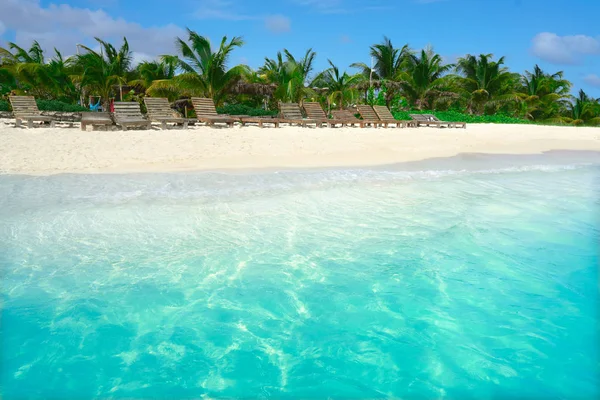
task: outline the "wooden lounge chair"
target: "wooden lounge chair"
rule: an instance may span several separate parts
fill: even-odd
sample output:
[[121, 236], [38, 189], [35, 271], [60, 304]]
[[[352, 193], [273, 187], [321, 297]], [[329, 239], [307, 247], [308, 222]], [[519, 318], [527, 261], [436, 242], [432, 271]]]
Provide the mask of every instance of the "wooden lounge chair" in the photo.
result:
[[277, 118], [266, 116], [239, 116], [239, 120], [243, 127], [244, 126], [249, 123], [256, 123], [260, 128], [264, 128], [264, 124], [272, 124], [275, 128], [279, 127], [280, 120]]
[[88, 125], [92, 125], [92, 130], [94, 126], [104, 126], [108, 127], [113, 125], [113, 121], [111, 118], [110, 113], [106, 112], [82, 112], [81, 126], [81, 130], [85, 131]]
[[448, 122], [439, 120], [437, 117], [431, 114], [423, 114], [424, 116], [428, 118], [432, 121], [438, 122], [442, 124], [448, 124], [449, 129], [450, 128], [457, 128], [462, 127], [460, 128], [466, 129], [466, 123], [464, 122]]
[[14, 115], [16, 122], [15, 127], [20, 127], [23, 120], [27, 121], [27, 128], [33, 128], [33, 122], [36, 121], [45, 122], [43, 123], [49, 122], [51, 127], [55, 127], [55, 118], [48, 116], [43, 116], [38, 108], [34, 96], [9, 96]]
[[178, 125], [182, 125], [183, 129], [187, 129], [190, 119], [179, 117], [175, 115], [176, 112], [171, 108], [167, 98], [159, 98], [145, 97], [144, 102], [146, 106], [148, 119], [152, 122], [159, 122], [163, 130], [167, 129], [167, 123], [172, 123]]
[[397, 127], [416, 127], [417, 123], [414, 121], [410, 121], [396, 120], [390, 111], [386, 106], [380, 106], [374, 105], [373, 109], [381, 121], [389, 124], [391, 123], [395, 123]]
[[433, 119], [425, 114], [410, 114], [410, 117], [416, 121], [418, 126], [436, 126], [439, 128], [445, 127], [450, 128], [450, 122], [447, 122]]
[[148, 129], [151, 127], [151, 120], [145, 119], [141, 112], [139, 103], [135, 102], [114, 102], [114, 113], [113, 117], [116, 124], [121, 127], [124, 132], [130, 127], [142, 127]]
[[363, 128], [368, 124], [370, 124], [370, 122], [357, 118], [352, 111], [348, 110], [333, 110], [331, 111], [333, 119], [332, 120], [334, 124], [340, 124], [343, 126], [352, 126], [357, 125]]
[[229, 127], [233, 127], [234, 123], [239, 120], [227, 115], [221, 115], [217, 113], [213, 100], [209, 98], [192, 97], [191, 101], [196, 113], [196, 116], [199, 122], [205, 123], [209, 126], [214, 126], [215, 123], [221, 123], [225, 124]]
[[296, 124], [305, 127], [309, 124], [315, 124], [319, 127], [319, 122], [309, 119], [305, 119], [303, 116], [298, 103], [284, 103], [280, 102], [279, 105], [280, 113], [281, 117], [280, 122], [287, 123], [291, 125]]
[[383, 121], [380, 120], [372, 106], [366, 105], [357, 105], [357, 109], [362, 118], [367, 121], [371, 121], [374, 126], [376, 127], [380, 125], [387, 127], [389, 122]]
[[304, 102], [303, 107], [308, 119], [315, 121], [317, 124], [317, 126], [321, 126], [324, 124], [329, 127], [333, 127], [335, 124], [330, 120], [325, 112], [321, 106], [319, 102]]
[[438, 121], [434, 121], [427, 117], [423, 114], [410, 114], [411, 118], [416, 121], [418, 126], [435, 126], [439, 128], [440, 128], [444, 125], [448, 125], [449, 124]]

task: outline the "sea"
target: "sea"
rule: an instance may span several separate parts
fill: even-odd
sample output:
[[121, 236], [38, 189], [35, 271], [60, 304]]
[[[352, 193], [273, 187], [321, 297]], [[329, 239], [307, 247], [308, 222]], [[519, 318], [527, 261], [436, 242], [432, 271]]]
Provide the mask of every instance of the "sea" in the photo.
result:
[[185, 398], [478, 399], [595, 399], [600, 397], [599, 317], [600, 203], [600, 154], [590, 152], [560, 152], [537, 156], [472, 155], [381, 167], [253, 171], [228, 171], [128, 174], [65, 174], [49, 176], [0, 175], [0, 394], [3, 399], [181, 399]]

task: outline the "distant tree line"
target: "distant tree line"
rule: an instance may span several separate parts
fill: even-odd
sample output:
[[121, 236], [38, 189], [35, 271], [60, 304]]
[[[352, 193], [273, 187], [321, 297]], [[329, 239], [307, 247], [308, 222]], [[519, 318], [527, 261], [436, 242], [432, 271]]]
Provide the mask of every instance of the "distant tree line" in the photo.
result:
[[370, 47], [374, 68], [361, 62], [350, 65], [357, 73], [342, 72], [330, 59], [328, 69], [314, 73], [313, 69], [316, 53], [310, 49], [299, 58], [284, 49], [273, 58], [265, 58], [264, 65], [256, 70], [244, 65], [229, 66], [229, 58], [234, 50], [245, 44], [241, 37], [223, 38], [214, 51], [208, 39], [189, 29], [187, 40], [176, 38], [177, 55], [161, 55], [157, 60], [132, 65], [132, 52], [125, 37], [119, 48], [98, 38], [99, 51], [82, 45], [80, 54], [65, 58], [55, 48], [53, 57], [47, 58], [37, 40], [27, 49], [10, 42], [7, 48], [0, 48], [0, 95], [29, 93], [40, 99], [60, 101], [73, 104], [92, 95], [100, 98], [106, 108], [109, 99], [139, 100], [144, 96], [167, 97], [170, 101], [197, 96], [210, 97], [219, 105], [244, 105], [249, 107], [277, 109], [277, 102], [319, 101], [327, 108], [343, 108], [361, 102], [386, 104], [395, 111], [418, 110], [455, 111], [472, 115], [488, 115], [503, 114], [511, 117], [546, 123], [560, 123], [578, 125], [600, 125], [600, 99], [591, 98], [582, 89], [575, 97], [571, 93], [572, 83], [565, 79], [562, 71], [546, 72], [536, 65], [522, 74], [512, 72], [506, 67], [504, 57], [496, 58], [491, 54], [465, 55], [453, 63], [447, 63], [431, 48], [415, 51], [407, 46], [396, 48], [388, 38]]

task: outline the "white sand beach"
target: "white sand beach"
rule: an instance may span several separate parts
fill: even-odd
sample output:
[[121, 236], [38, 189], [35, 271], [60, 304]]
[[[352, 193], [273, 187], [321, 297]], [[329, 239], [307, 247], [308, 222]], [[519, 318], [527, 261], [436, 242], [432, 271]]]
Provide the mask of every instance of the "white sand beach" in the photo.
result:
[[79, 127], [33, 128], [16, 128], [6, 120], [0, 123], [0, 173], [43, 175], [63, 173], [101, 173], [244, 169], [371, 166], [457, 155], [461, 153], [516, 154], [537, 154], [552, 150], [600, 150], [600, 128], [584, 128], [526, 125], [471, 124], [465, 129], [409, 128], [405, 129], [315, 128], [283, 127], [279, 128], [237, 127], [232, 129], [197, 126], [189, 129], [110, 131], [80, 131]]

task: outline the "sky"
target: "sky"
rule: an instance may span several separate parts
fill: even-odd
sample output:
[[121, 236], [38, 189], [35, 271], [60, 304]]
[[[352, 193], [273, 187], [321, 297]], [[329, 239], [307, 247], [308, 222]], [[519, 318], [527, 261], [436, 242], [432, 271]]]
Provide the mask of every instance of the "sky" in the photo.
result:
[[573, 92], [583, 89], [592, 97], [600, 97], [600, 0], [237, 0], [5, 0], [0, 0], [0, 46], [4, 47], [9, 40], [27, 48], [35, 39], [49, 52], [56, 46], [64, 55], [75, 54], [77, 43], [92, 46], [96, 36], [120, 46], [123, 35], [127, 37], [136, 62], [175, 52], [174, 38], [186, 36], [185, 27], [211, 39], [216, 46], [223, 36], [242, 36], [246, 44], [232, 55], [231, 64], [243, 63], [255, 68], [263, 64], [265, 57], [274, 58], [277, 52], [286, 48], [299, 58], [310, 47], [317, 53], [315, 70], [328, 68], [328, 58], [342, 69], [357, 72], [348, 66], [354, 62], [370, 63], [369, 46], [388, 36], [396, 48], [407, 44], [415, 50], [431, 46], [449, 63], [466, 54], [492, 53], [495, 57], [505, 56], [505, 62], [512, 71], [521, 73], [537, 64], [546, 72], [564, 71], [565, 77], [574, 83]]

